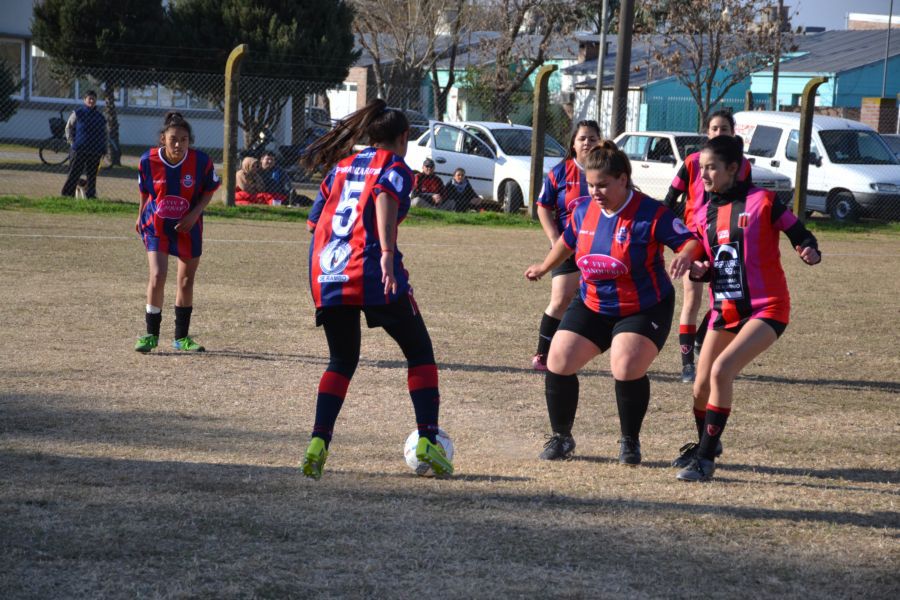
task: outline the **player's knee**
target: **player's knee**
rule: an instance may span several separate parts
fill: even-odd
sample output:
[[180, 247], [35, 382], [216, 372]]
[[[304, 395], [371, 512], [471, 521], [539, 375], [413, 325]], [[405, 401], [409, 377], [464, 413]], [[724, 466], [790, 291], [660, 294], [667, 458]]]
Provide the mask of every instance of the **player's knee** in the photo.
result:
[[710, 371], [710, 380], [715, 382], [717, 384], [729, 383], [734, 380], [737, 374], [736, 364], [735, 366], [732, 361], [721, 357], [714, 362]]
[[610, 369], [614, 378], [621, 381], [628, 381], [640, 378], [644, 376], [647, 371], [632, 356], [623, 356], [611, 357], [610, 364]]
[[158, 289], [163, 288], [166, 282], [167, 277], [165, 272], [158, 271], [156, 272], [151, 272], [149, 276], [149, 283], [150, 287], [154, 289]]

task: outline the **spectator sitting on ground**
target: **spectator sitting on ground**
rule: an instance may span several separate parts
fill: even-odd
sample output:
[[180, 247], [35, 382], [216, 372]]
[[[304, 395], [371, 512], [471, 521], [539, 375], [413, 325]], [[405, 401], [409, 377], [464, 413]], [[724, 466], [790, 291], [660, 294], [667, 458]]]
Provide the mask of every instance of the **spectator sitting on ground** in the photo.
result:
[[265, 187], [259, 172], [259, 160], [252, 157], [245, 157], [242, 161], [240, 170], [236, 172], [235, 180], [236, 184], [235, 197], [235, 203], [238, 205], [267, 204], [272, 204], [272, 195], [265, 192]]
[[285, 204], [288, 199], [291, 189], [291, 184], [290, 179], [282, 168], [276, 166], [275, 157], [273, 153], [268, 151], [262, 154], [259, 164], [260, 168], [258, 172], [263, 185], [263, 191], [271, 195], [273, 200], [272, 204], [276, 205]]
[[471, 209], [478, 209], [482, 207], [482, 198], [477, 195], [466, 177], [466, 171], [462, 168], [457, 168], [454, 172], [453, 177], [444, 187], [444, 198], [443, 203], [447, 203], [447, 210], [454, 210], [458, 212], [464, 212]]
[[431, 207], [443, 209], [453, 210], [452, 206], [448, 209], [445, 203], [443, 202], [444, 198], [442, 194], [444, 185], [440, 177], [435, 174], [435, 164], [432, 159], [428, 158], [423, 162], [422, 171], [416, 175], [413, 186], [411, 206], [424, 207]]

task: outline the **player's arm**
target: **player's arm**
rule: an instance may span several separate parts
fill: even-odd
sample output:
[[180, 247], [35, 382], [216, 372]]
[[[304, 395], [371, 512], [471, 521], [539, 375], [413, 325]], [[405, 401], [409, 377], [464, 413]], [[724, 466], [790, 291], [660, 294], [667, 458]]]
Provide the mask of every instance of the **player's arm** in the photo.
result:
[[577, 241], [577, 232], [580, 225], [580, 220], [576, 218], [576, 214], [571, 214], [565, 229], [562, 234], [558, 238], [542, 263], [531, 265], [525, 272], [525, 277], [532, 281], [538, 280], [553, 269], [561, 264], [575, 252]]
[[376, 198], [376, 212], [377, 228], [381, 251], [382, 282], [384, 283], [384, 294], [397, 293], [397, 283], [394, 273], [394, 254], [396, 246], [396, 237], [399, 203], [386, 192], [380, 192]]
[[176, 225], [175, 230], [179, 232], [188, 232], [194, 226], [206, 207], [210, 203], [215, 191], [208, 191], [203, 193], [198, 201], [191, 210], [182, 217]]
[[554, 210], [542, 204], [537, 204], [537, 212], [540, 223], [545, 234], [552, 244], [555, 244], [560, 235], [558, 231], [555, 219]]
[[822, 258], [816, 237], [784, 205], [779, 202], [774, 202], [772, 206], [772, 223], [778, 229], [783, 230], [802, 259], [806, 264], [813, 265], [818, 264]]

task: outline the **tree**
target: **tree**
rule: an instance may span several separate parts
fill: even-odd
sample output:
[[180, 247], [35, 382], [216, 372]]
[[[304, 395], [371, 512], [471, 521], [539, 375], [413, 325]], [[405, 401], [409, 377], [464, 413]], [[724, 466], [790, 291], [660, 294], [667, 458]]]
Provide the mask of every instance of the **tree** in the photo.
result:
[[468, 69], [466, 75], [467, 84], [483, 107], [489, 110], [495, 120], [504, 121], [508, 119], [517, 96], [527, 92], [522, 87], [533, 73], [545, 62], [550, 44], [555, 39], [564, 39], [578, 23], [578, 13], [573, 0], [557, 0], [551, 3], [544, 0], [487, 0], [479, 4], [479, 17], [473, 21], [482, 29], [499, 32], [499, 36], [478, 42], [477, 49], [480, 65]]
[[[375, 81], [375, 94], [395, 107], [418, 108], [418, 84], [430, 71], [432, 92], [435, 108], [435, 118], [442, 119], [445, 111], [447, 96], [455, 81], [453, 70], [460, 43], [460, 34], [465, 22], [465, 0], [452, 0], [446, 3], [439, 0], [354, 0], [355, 14], [353, 28], [359, 42], [372, 58], [372, 69]], [[442, 86], [438, 80], [437, 63], [444, 58], [450, 59], [450, 80]]]
[[[151, 69], [158, 67], [159, 60], [152, 49], [160, 46], [160, 41], [167, 30], [162, 0], [44, 0], [34, 4], [32, 31], [33, 42], [54, 60], [57, 74], [67, 79], [89, 76], [101, 82], [109, 135], [115, 143], [110, 149], [118, 148], [119, 130], [116, 108], [116, 96], [119, 89], [148, 83], [147, 74], [112, 67]], [[117, 151], [112, 159], [113, 164], [121, 164]]]
[[0, 60], [0, 122], [6, 122], [17, 112], [19, 103], [10, 96], [19, 92], [22, 87], [23, 81], [17, 78], [12, 69], [4, 62]]
[[[250, 51], [242, 67], [242, 77], [239, 85], [240, 115], [239, 121], [245, 132], [245, 143], [250, 143], [261, 131], [276, 126], [286, 102], [292, 101], [292, 143], [300, 143], [305, 133], [305, 104], [308, 93], [322, 93], [343, 81], [357, 57], [351, 27], [353, 13], [349, 4], [342, 0], [179, 0], [170, 5], [169, 10], [173, 31], [192, 46], [215, 51], [212, 55], [191, 65], [191, 69], [222, 74], [228, 53], [239, 44], [247, 43]], [[224, 90], [192, 89], [195, 84], [191, 76], [174, 75], [171, 84], [203, 96], [216, 103], [222, 103]]]
[[697, 106], [701, 122], [705, 121], [711, 111], [735, 85], [745, 80], [753, 73], [771, 64], [780, 42], [783, 49], [794, 47], [789, 33], [783, 35], [781, 19], [770, 17], [777, 13], [771, 0], [653, 0], [648, 3], [656, 19], [656, 28], [662, 38], [652, 57], [664, 70], [673, 75], [688, 89]]

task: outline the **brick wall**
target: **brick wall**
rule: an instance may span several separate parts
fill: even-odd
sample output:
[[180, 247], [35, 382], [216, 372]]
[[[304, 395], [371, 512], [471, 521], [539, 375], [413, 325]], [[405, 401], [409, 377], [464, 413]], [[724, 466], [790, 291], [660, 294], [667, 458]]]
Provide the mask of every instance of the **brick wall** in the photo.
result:
[[897, 100], [893, 98], [863, 98], [860, 117], [860, 121], [876, 130], [880, 133], [894, 133], [897, 129], [897, 121], [898, 117], [897, 106]]

